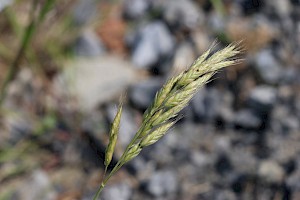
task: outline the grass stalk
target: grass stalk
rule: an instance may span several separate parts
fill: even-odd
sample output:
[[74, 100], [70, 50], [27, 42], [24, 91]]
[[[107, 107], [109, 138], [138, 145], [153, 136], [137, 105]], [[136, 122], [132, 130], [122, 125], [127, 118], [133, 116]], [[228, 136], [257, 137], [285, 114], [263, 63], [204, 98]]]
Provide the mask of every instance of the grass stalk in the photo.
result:
[[[143, 121], [139, 129], [126, 148], [121, 157], [110, 173], [105, 178], [105, 175], [93, 199], [93, 200], [97, 200], [108, 181], [122, 166], [137, 156], [141, 152], [143, 148], [151, 145], [155, 143], [165, 135], [166, 133], [179, 119], [178, 114], [189, 102], [198, 90], [206, 84], [217, 71], [225, 67], [235, 64], [239, 62], [235, 57], [240, 51], [237, 46], [239, 44], [230, 44], [225, 48], [209, 56], [212, 53], [211, 48], [195, 61], [190, 68], [169, 80], [157, 93], [152, 104], [145, 112], [143, 116]], [[113, 153], [114, 149], [112, 147], [109, 152]]]
[[211, 0], [211, 2], [213, 6], [217, 13], [221, 15], [221, 16], [225, 16], [226, 14], [226, 12], [224, 4], [222, 1], [223, 0]]
[[[7, 90], [8, 87], [11, 81], [13, 81], [17, 74], [19, 70], [20, 64], [23, 57], [26, 52], [33, 37], [37, 27], [39, 23], [43, 21], [46, 15], [51, 9], [55, 2], [55, 0], [47, 0], [41, 9], [37, 19], [35, 18], [33, 14], [32, 15], [31, 20], [27, 27], [26, 28], [18, 51], [5, 77], [0, 89], [0, 107], [2, 107], [3, 102], [6, 96]], [[34, 11], [37, 5], [37, 1], [35, 0], [33, 3], [31, 13], [34, 13]]]

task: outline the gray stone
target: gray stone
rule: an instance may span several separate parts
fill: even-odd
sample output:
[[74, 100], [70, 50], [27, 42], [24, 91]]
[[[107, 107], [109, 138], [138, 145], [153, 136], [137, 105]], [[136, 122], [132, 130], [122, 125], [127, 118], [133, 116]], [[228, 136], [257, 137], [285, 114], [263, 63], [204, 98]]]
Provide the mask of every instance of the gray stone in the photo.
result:
[[271, 160], [261, 161], [259, 168], [258, 169], [258, 174], [260, 178], [264, 181], [271, 183], [275, 183], [279, 184], [282, 182], [285, 175], [284, 169], [277, 163]]
[[139, 39], [139, 31], [135, 29], [131, 29], [126, 32], [124, 37], [124, 41], [127, 47], [128, 46], [130, 48], [134, 48], [136, 44]]
[[214, 199], [217, 200], [236, 200], [237, 198], [235, 194], [231, 191], [229, 190], [222, 190], [217, 192], [216, 193]]
[[203, 21], [204, 18], [203, 13], [199, 6], [196, 5], [194, 1], [188, 0], [170, 0], [165, 4], [164, 13], [164, 18], [167, 23], [171, 25], [179, 25], [184, 28], [193, 29], [197, 28]]
[[300, 118], [300, 94], [298, 94], [295, 99], [295, 110], [296, 108], [295, 112], [296, 111], [299, 118]]
[[244, 109], [239, 111], [238, 111], [235, 116], [234, 123], [237, 127], [247, 129], [255, 129], [259, 128], [262, 123], [261, 119], [248, 109]]
[[[81, 152], [83, 148], [82, 147], [81, 141], [79, 142], [74, 140], [70, 140], [67, 144], [64, 144], [64, 149], [62, 157], [63, 158], [63, 162], [69, 165], [75, 165], [73, 166], [80, 165], [82, 163]], [[79, 146], [81, 147], [78, 147]]]
[[175, 123], [174, 128], [171, 128], [163, 138], [163, 145], [168, 147], [171, 148], [175, 147], [180, 141], [179, 138], [182, 133], [177, 130], [176, 127], [177, 127]]
[[52, 188], [51, 190], [51, 184], [48, 176], [44, 171], [36, 170], [31, 175], [29, 179], [24, 184], [18, 192], [18, 196], [20, 196], [22, 200], [38, 200], [42, 199], [47, 200], [52, 200], [56, 199], [56, 194]]
[[292, 115], [288, 116], [287, 117], [282, 119], [282, 124], [284, 129], [286, 129], [290, 131], [295, 131], [299, 130], [300, 126], [299, 122], [299, 118], [296, 117]]
[[282, 72], [282, 70], [281, 66], [277, 60], [275, 59], [270, 50], [263, 50], [256, 55], [255, 60], [255, 66], [261, 78], [267, 83], [274, 84], [279, 82]]
[[107, 200], [127, 200], [131, 199], [132, 191], [130, 187], [126, 184], [125, 183], [121, 183], [119, 184], [108, 186], [103, 191], [102, 198], [100, 199]]
[[153, 42], [149, 40], [143, 39], [139, 43], [134, 50], [134, 51], [132, 54], [132, 62], [134, 63], [136, 67], [141, 68], [148, 69], [148, 68], [159, 60], [159, 53], [157, 52]]
[[298, 81], [298, 84], [300, 80], [299, 76], [300, 78], [300, 71], [297, 69], [289, 67], [290, 68], [288, 68], [284, 70], [281, 78], [282, 82], [283, 83], [287, 84], [291, 84], [296, 83], [296, 85]]
[[300, 191], [300, 170], [297, 171], [289, 176], [286, 180], [287, 185], [294, 191]]
[[223, 153], [220, 153], [215, 161], [214, 165], [215, 171], [219, 174], [223, 176], [229, 176], [233, 170], [232, 162], [229, 156], [226, 154], [222, 152]]
[[214, 88], [206, 89], [207, 88], [202, 88], [194, 97], [192, 100], [191, 104], [194, 115], [196, 120], [205, 121], [211, 121], [215, 119], [219, 114], [220, 110], [223, 105], [221, 105], [225, 102], [222, 100], [222, 95], [220, 91]]
[[148, 68], [152, 65], [156, 63], [161, 57], [172, 54], [174, 46], [175, 46], [175, 42], [170, 32], [166, 26], [162, 22], [156, 21], [158, 22], [153, 22], [141, 28], [137, 36], [137, 42], [135, 45], [132, 55], [132, 61], [136, 67], [141, 68]]
[[93, 199], [94, 195], [93, 193], [88, 193], [90, 194], [84, 194], [82, 198], [80, 199], [83, 200], [89, 200]]
[[151, 160], [155, 161], [157, 164], [162, 165], [166, 165], [174, 160], [174, 155], [172, 155], [172, 149], [169, 147], [165, 145], [164, 146], [164, 141], [162, 141], [166, 138], [163, 138], [157, 142], [154, 146], [147, 148], [148, 149], [146, 150], [150, 152], [146, 152], [148, 154], [144, 154], [151, 158]]
[[259, 114], [261, 114], [268, 113], [273, 107], [276, 102], [277, 96], [277, 92], [275, 88], [269, 86], [263, 85], [261, 86], [255, 87], [250, 93], [249, 99], [248, 101], [249, 105], [253, 110], [255, 112]]
[[219, 120], [223, 123], [225, 123], [230, 126], [234, 123], [235, 118], [235, 114], [233, 110], [229, 107], [225, 106], [222, 106], [219, 111], [218, 118], [219, 116]]
[[277, 94], [278, 98], [281, 102], [291, 102], [292, 100], [295, 96], [293, 89], [293, 88], [288, 85], [280, 85], [282, 86], [278, 86], [277, 90]]
[[15, 144], [24, 139], [30, 135], [34, 129], [35, 125], [36, 125], [31, 117], [24, 113], [21, 113], [15, 112], [14, 115], [8, 115], [4, 118], [3, 122], [5, 126], [5, 127], [9, 133], [7, 142], [8, 140], [11, 144]]
[[[64, 167], [58, 167], [54, 170], [52, 170], [49, 176], [52, 184], [53, 182], [53, 187], [59, 191], [64, 190], [69, 190], [76, 191], [80, 185], [87, 185], [92, 181], [88, 180], [91, 176], [87, 176], [87, 173], [82, 170], [83, 167], [76, 167], [79, 165], [64, 165]], [[84, 164], [82, 160], [80, 165], [84, 166]], [[98, 174], [100, 173], [100, 170], [97, 170]], [[81, 146], [78, 143], [77, 147]], [[95, 176], [96, 172], [95, 174], [94, 172], [94, 178]], [[40, 199], [38, 200], [42, 199], [44, 198], [38, 198]], [[92, 188], [94, 187], [93, 185]]]
[[206, 93], [206, 88], [202, 88], [197, 92], [193, 98], [190, 103], [191, 108], [192, 106], [192, 111], [194, 114], [196, 119], [201, 121], [205, 119], [206, 111], [206, 107], [204, 102]]
[[293, 115], [291, 111], [287, 106], [283, 105], [279, 105], [275, 107], [272, 113], [272, 117], [271, 124], [274, 132], [279, 133], [284, 133], [292, 131], [296, 131], [299, 130], [300, 126], [299, 123], [299, 119], [294, 115]]
[[285, 17], [289, 16], [291, 12], [291, 7], [292, 9], [290, 2], [290, 1], [286, 0], [288, 1], [276, 0], [266, 0], [266, 5], [271, 8], [271, 9], [276, 11], [276, 14], [277, 12], [279, 16]]
[[[173, 146], [176, 150], [181, 151], [184, 153], [184, 151], [190, 151], [191, 145], [199, 146], [202, 142], [201, 137], [201, 133], [208, 133], [205, 131], [210, 131], [204, 128], [191, 121], [185, 121], [183, 122], [175, 125], [176, 129], [176, 133], [175, 131], [177, 142], [175, 146]], [[187, 158], [183, 158], [185, 159], [189, 159], [188, 156]]]
[[130, 162], [130, 166], [132, 167], [132, 171], [135, 176], [135, 178], [142, 182], [143, 181], [147, 179], [148, 179], [148, 177], [152, 175], [155, 170], [156, 163], [152, 160], [148, 162], [147, 163], [143, 157], [144, 150], [142, 153], [131, 161]]
[[177, 176], [175, 172], [169, 171], [158, 171], [151, 177], [147, 186], [147, 191], [152, 195], [156, 197], [158, 197], [174, 193], [177, 189], [178, 187]]
[[0, 12], [6, 7], [10, 5], [11, 3], [12, 5], [13, 0], [2, 0], [0, 3]]
[[80, 110], [88, 112], [96, 108], [100, 104], [113, 99], [125, 91], [127, 87], [140, 79], [136, 71], [134, 71], [132, 65], [125, 60], [115, 56], [102, 56], [104, 57], [83, 58], [79, 58], [66, 62], [63, 72], [55, 78], [54, 84], [55, 92], [59, 95], [71, 95], [77, 98]]
[[34, 79], [34, 76], [33, 71], [27, 68], [21, 68], [18, 72], [16, 77], [15, 78], [9, 85], [9, 87], [7, 87], [7, 96], [4, 100], [3, 105], [5, 108], [13, 110], [20, 111], [19, 109], [20, 104], [24, 104], [22, 103], [33, 105], [38, 102], [37, 98], [39, 98], [37, 96], [41, 90], [41, 82], [36, 79]]
[[129, 94], [129, 98], [134, 107], [145, 110], [151, 103], [153, 100], [155, 96], [155, 94], [162, 85], [163, 84], [161, 79], [155, 78], [150, 79], [145, 81], [143, 81], [133, 86], [130, 90]]
[[213, 31], [218, 32], [223, 32], [225, 28], [226, 22], [225, 24], [225, 19], [223, 16], [216, 12], [214, 12], [209, 16], [208, 21], [209, 26]]
[[237, 0], [236, 2], [238, 3], [242, 10], [239, 12], [243, 12], [243, 14], [250, 15], [248, 14], [253, 14], [253, 13], [257, 14], [257, 12], [261, 10], [262, 5], [259, 1], [247, 0]]
[[75, 54], [81, 56], [89, 56], [87, 57], [94, 56], [98, 56], [103, 54], [105, 50], [104, 51], [104, 47], [99, 38], [95, 33], [89, 30], [88, 30], [84, 32], [83, 35], [78, 38], [75, 43], [74, 48]]
[[212, 160], [210, 156], [210, 155], [207, 154], [200, 151], [195, 151], [195, 150], [191, 152], [191, 157], [193, 164], [194, 164], [198, 167], [202, 167], [202, 168], [211, 166], [212, 164]]
[[125, 16], [135, 19], [144, 16], [149, 6], [149, 1], [145, 0], [125, 0], [123, 4], [124, 5], [123, 8]]
[[75, 6], [74, 10], [73, 11], [73, 16], [75, 24], [81, 26], [88, 23], [94, 17], [95, 17], [98, 11], [97, 2], [96, 0], [80, 0]]
[[221, 125], [226, 126], [232, 126], [234, 119], [235, 114], [233, 110], [233, 102], [234, 98], [231, 92], [225, 90], [221, 93], [219, 98], [221, 99], [217, 114], [218, 123], [221, 123]]
[[290, 0], [293, 6], [294, 5], [298, 5], [299, 7], [300, 3], [300, 0]]
[[245, 148], [240, 147], [240, 148], [231, 149], [230, 153], [230, 157], [234, 167], [235, 168], [237, 172], [239, 172], [243, 174], [253, 174], [257, 169], [258, 162], [257, 160], [250, 151]]
[[269, 148], [272, 149], [272, 158], [279, 163], [287, 163], [291, 161], [292, 160], [300, 160], [294, 158], [298, 156], [300, 149], [299, 142], [298, 142], [300, 138], [299, 136], [299, 132], [292, 132], [288, 134], [284, 134], [281, 132], [278, 133], [272, 130], [272, 132], [268, 133], [267, 137], [268, 145]]
[[[104, 116], [102, 112], [98, 110], [94, 110], [93, 112], [89, 112], [89, 113], [83, 116], [82, 117], [86, 120], [82, 120], [81, 127], [81, 129], [85, 131], [85, 132], [96, 133], [103, 133], [106, 131], [105, 128], [105, 120]], [[100, 139], [100, 135], [99, 138], [97, 139]]]
[[229, 153], [231, 148], [231, 142], [230, 137], [226, 136], [222, 136], [224, 137], [216, 137], [216, 139], [214, 139], [214, 147], [217, 152], [224, 153]]
[[[272, 188], [266, 187], [259, 187], [257, 191], [257, 195], [258, 194], [256, 198], [257, 200], [261, 200], [272, 199], [272, 198], [274, 194], [274, 190], [270, 189]], [[251, 196], [253, 196], [252, 194]]]

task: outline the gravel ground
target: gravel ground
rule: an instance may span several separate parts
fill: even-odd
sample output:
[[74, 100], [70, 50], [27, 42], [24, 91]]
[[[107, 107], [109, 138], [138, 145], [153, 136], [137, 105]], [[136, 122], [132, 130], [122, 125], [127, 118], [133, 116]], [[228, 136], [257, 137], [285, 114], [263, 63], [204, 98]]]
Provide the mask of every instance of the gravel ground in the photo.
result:
[[[8, 147], [12, 160], [0, 155], [0, 194], [7, 199], [16, 200], [67, 200], [71, 199], [90, 200], [97, 189], [103, 170], [103, 157], [109, 125], [114, 116], [118, 99], [122, 93], [127, 93], [118, 146], [116, 150], [115, 163], [137, 129], [144, 111], [166, 79], [190, 65], [217, 38], [219, 42], [217, 48], [221, 48], [233, 41], [243, 41], [243, 62], [215, 74], [214, 80], [196, 94], [188, 107], [183, 110], [184, 118], [158, 143], [146, 149], [136, 158], [122, 169], [109, 183], [102, 195], [102, 200], [182, 200], [242, 200], [300, 200], [300, 9], [300, 0], [224, 0], [222, 4], [213, 6], [209, 0], [127, 0], [117, 3], [107, 1], [81, 0], [75, 5], [74, 18], [78, 25], [85, 27], [72, 46], [76, 55], [74, 59], [58, 74], [48, 88], [42, 87], [39, 79], [28, 70], [24, 69], [12, 84], [5, 105], [10, 111], [2, 119], [4, 129], [0, 130], [0, 147]], [[106, 16], [102, 23], [90, 25], [96, 14]], [[47, 104], [51, 111], [39, 110], [39, 106]]]

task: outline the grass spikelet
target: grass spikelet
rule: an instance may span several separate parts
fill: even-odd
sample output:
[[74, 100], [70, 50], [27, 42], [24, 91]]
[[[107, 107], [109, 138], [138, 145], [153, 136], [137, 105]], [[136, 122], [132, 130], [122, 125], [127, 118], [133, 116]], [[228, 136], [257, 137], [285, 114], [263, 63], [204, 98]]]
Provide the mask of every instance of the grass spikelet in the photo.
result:
[[168, 130], [175, 124], [175, 121], [174, 121], [162, 125], [155, 130], [149, 134], [144, 138], [141, 140], [140, 145], [142, 148], [150, 145], [153, 144], [158, 141], [161, 137], [165, 135]]
[[171, 91], [174, 87], [176, 83], [182, 75], [183, 73], [177, 76], [172, 78], [166, 82], [160, 90], [160, 91], [156, 93], [154, 100], [152, 104], [145, 112], [144, 117], [151, 116], [162, 104]]
[[141, 144], [136, 144], [132, 146], [127, 153], [123, 160], [123, 163], [126, 163], [131, 160], [135, 157], [141, 152], [142, 148], [140, 145]]
[[180, 91], [169, 98], [167, 100], [165, 103], [165, 105], [167, 108], [176, 106], [180, 104], [181, 104], [181, 102], [190, 97], [194, 95], [197, 89], [196, 87], [192, 87], [186, 90], [187, 89], [185, 89], [181, 91]]
[[202, 64], [203, 64], [203, 62], [207, 59], [209, 55], [212, 51], [213, 48], [215, 47], [216, 43], [215, 41], [208, 50], [204, 52], [201, 56], [194, 61], [190, 68], [191, 69], [193, 69], [197, 67]]
[[158, 118], [154, 121], [152, 125], [155, 126], [159, 125], [166, 122], [167, 121], [172, 118], [176, 117], [181, 110], [185, 107], [186, 107], [188, 103], [193, 96], [194, 95], [191, 95], [185, 99], [181, 102], [182, 103], [178, 105], [171, 108], [166, 111]]
[[192, 96], [196, 93], [198, 89], [206, 84], [208, 80], [212, 77], [214, 73], [208, 73], [194, 80], [190, 83], [181, 90], [180, 90], [172, 96], [171, 96], [166, 100], [165, 105], [167, 107], [173, 107], [178, 105], [182, 103], [184, 100], [189, 99], [190, 99], [190, 96]]
[[[223, 49], [212, 54], [212, 50], [215, 46], [215, 42], [208, 50], [193, 63], [191, 67], [178, 75], [168, 80], [164, 86], [157, 92], [153, 102], [144, 113], [142, 124], [131, 141], [126, 148], [123, 154], [113, 169], [109, 174], [102, 182], [94, 198], [96, 200], [109, 179], [126, 163], [134, 158], [142, 151], [143, 147], [149, 146], [159, 141], [176, 122], [178, 119], [174, 121], [174, 118], [178, 116], [179, 112], [190, 103], [189, 102], [198, 90], [206, 84], [218, 70], [242, 61], [235, 58], [240, 52], [239, 43], [229, 45]], [[110, 141], [106, 153], [105, 163], [106, 167], [110, 163], [115, 146], [119, 127], [121, 112], [121, 106], [119, 106], [119, 110], [114, 121], [110, 135]]]
[[111, 126], [110, 132], [109, 135], [109, 143], [106, 149], [104, 164], [107, 168], [110, 163], [111, 162], [114, 151], [116, 144], [119, 130], [121, 117], [122, 109], [122, 105], [120, 102], [117, 113], [115, 117]]
[[155, 102], [155, 106], [157, 107], [161, 105], [175, 85], [179, 78], [179, 76], [177, 76], [172, 78], [163, 86], [163, 88], [157, 93], [157, 97], [154, 102]]

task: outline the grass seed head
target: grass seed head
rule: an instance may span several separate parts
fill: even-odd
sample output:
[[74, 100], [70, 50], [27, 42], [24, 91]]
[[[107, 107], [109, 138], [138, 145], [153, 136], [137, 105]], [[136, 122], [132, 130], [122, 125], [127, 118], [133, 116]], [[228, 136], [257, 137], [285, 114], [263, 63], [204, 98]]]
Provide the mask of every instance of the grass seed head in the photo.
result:
[[105, 157], [105, 161], [104, 162], [105, 166], [108, 166], [110, 163], [111, 162], [114, 151], [116, 144], [119, 130], [121, 117], [122, 109], [122, 104], [120, 104], [118, 108], [118, 110], [116, 115], [111, 126], [110, 132], [109, 135], [109, 143], [106, 149]]
[[122, 162], [126, 163], [134, 158], [140, 153], [142, 149], [139, 143], [137, 144], [135, 144], [132, 146], [131, 147], [127, 153], [124, 158], [124, 161]]
[[171, 122], [164, 124], [149, 134], [144, 138], [141, 140], [140, 145], [142, 148], [150, 145], [153, 144], [158, 141], [161, 137], [165, 135], [168, 130], [175, 124], [175, 120], [174, 122]]
[[[234, 58], [240, 51], [238, 47], [239, 44], [231, 44], [224, 48], [214, 53], [212, 51], [214, 45], [195, 61], [190, 68], [184, 71], [178, 75], [170, 79], [157, 93], [153, 102], [144, 113], [142, 124], [140, 128], [126, 149], [118, 163], [114, 169], [118, 170], [121, 166], [134, 158], [141, 152], [142, 148], [153, 144], [163, 137], [166, 133], [177, 121], [171, 121], [175, 117], [177, 117], [179, 112], [190, 103], [189, 102], [198, 90], [206, 84], [218, 70], [219, 70], [230, 65], [238, 63], [240, 61]], [[111, 128], [109, 144], [106, 151], [105, 165], [107, 166], [111, 161], [115, 146], [118, 132], [122, 108], [120, 106]]]

